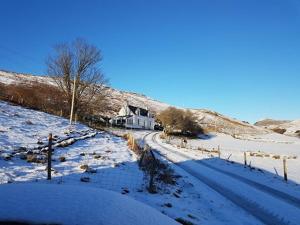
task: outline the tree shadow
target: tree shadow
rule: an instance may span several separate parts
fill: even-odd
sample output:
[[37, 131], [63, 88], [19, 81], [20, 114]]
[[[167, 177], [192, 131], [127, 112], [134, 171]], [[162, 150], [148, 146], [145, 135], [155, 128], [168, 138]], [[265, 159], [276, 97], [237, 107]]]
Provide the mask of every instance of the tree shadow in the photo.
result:
[[198, 139], [207, 140], [208, 140], [212, 139], [216, 137], [216, 135], [209, 133], [208, 134], [204, 134], [198, 135]]

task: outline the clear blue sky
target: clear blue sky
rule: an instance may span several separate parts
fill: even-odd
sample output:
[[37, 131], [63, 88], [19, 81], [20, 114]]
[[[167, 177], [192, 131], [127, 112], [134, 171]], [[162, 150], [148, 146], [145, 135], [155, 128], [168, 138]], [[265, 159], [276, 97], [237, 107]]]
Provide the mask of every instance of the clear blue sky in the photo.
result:
[[0, 68], [20, 72], [39, 74], [46, 73], [45, 60], [53, 45], [61, 42], [73, 40], [77, 37], [81, 37], [98, 46], [102, 51], [104, 57], [102, 70], [110, 80], [111, 86], [119, 89], [143, 93], [157, 99], [174, 105], [195, 108], [208, 108], [229, 116], [252, 122], [259, 119], [268, 117], [280, 119], [295, 119], [300, 117], [300, 2], [296, 0], [218, 0], [179, 1], [173, 0], [99, 1], [66, 1], [60, 0], [44, 1], [2, 0], [0, 19]]

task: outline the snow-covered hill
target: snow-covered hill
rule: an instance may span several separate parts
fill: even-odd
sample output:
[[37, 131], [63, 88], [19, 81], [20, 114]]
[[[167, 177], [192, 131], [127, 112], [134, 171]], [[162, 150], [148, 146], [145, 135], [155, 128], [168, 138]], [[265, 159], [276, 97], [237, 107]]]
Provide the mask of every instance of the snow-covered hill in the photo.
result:
[[[120, 193], [152, 207], [173, 219], [183, 219], [196, 225], [201, 224], [205, 225], [212, 224], [220, 225], [227, 224], [260, 224], [257, 220], [215, 192], [169, 162], [170, 168], [174, 170], [177, 178], [175, 185], [159, 186], [160, 194], [150, 194], [147, 190], [148, 182], [143, 171], [139, 169], [136, 155], [130, 151], [124, 139], [105, 132], [93, 130], [81, 124], [74, 126], [69, 126], [68, 120], [57, 116], [25, 108], [0, 101], [0, 224], [5, 220], [24, 220], [31, 222], [69, 224], [74, 224], [73, 219], [79, 214], [80, 218], [75, 222], [79, 224], [91, 224], [90, 220], [100, 221], [104, 224], [120, 224], [115, 222], [121, 220], [121, 224], [172, 224], [167, 218], [160, 219], [163, 215], [156, 216], [151, 223], [147, 218], [156, 213], [149, 209], [148, 215], [142, 216], [148, 210], [136, 203], [131, 204], [131, 200], [122, 198], [117, 202], [115, 197], [105, 193], [105, 197], [98, 203], [93, 201], [103, 197], [99, 195], [100, 188]], [[47, 143], [47, 137], [49, 132], [53, 132], [54, 151], [52, 155], [52, 181], [46, 180], [47, 174], [45, 161], [46, 157], [42, 147]], [[107, 216], [117, 211], [120, 215], [107, 223], [102, 216], [104, 212]], [[141, 217], [137, 218], [135, 223], [130, 219], [123, 220], [123, 209], [130, 206], [126, 215], [133, 219], [140, 213]], [[78, 141], [68, 146], [56, 146], [61, 141], [72, 140], [76, 139]], [[139, 135], [141, 139], [148, 132], [136, 130], [134, 135]], [[35, 210], [49, 204], [48, 210], [42, 212]], [[69, 185], [76, 186], [73, 190], [69, 192]], [[57, 194], [52, 198], [46, 198], [54, 192]], [[72, 215], [68, 218], [60, 217], [65, 215]], [[63, 214], [63, 210], [71, 212]], [[47, 221], [47, 217], [54, 220]], [[54, 207], [56, 202], [59, 207]], [[97, 208], [102, 208], [99, 213]], [[55, 185], [59, 185], [58, 191]], [[113, 206], [114, 212], [110, 211]], [[147, 220], [142, 223], [141, 219]]]
[[266, 120], [262, 120], [255, 123], [256, 126], [259, 126], [268, 129], [273, 130], [277, 130], [282, 132], [286, 135], [292, 136], [296, 136], [300, 137], [300, 119], [291, 121], [289, 120], [280, 120], [264, 119]]
[[[199, 124], [206, 129], [210, 131], [216, 131], [232, 135], [251, 134], [262, 134], [272, 132], [263, 128], [256, 126], [251, 125], [245, 122], [240, 121], [222, 115], [216, 112], [204, 109], [189, 109], [197, 116]], [[163, 110], [167, 108], [172, 105], [164, 103], [141, 94], [124, 91], [117, 90], [113, 88], [107, 88], [110, 95], [110, 99], [111, 111], [107, 112], [105, 116], [112, 116], [116, 115], [124, 103], [127, 102], [136, 106], [145, 107], [149, 108], [152, 113], [156, 114]], [[0, 83], [7, 84], [19, 83], [24, 82], [41, 82], [53, 85], [55, 85], [51, 77], [43, 76], [36, 76], [24, 74], [2, 71], [0, 71]]]

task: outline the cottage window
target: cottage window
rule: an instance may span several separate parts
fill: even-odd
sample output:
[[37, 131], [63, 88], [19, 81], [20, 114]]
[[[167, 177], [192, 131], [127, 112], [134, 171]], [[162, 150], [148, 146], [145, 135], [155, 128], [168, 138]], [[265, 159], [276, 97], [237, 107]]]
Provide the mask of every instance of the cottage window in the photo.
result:
[[127, 123], [128, 125], [132, 125], [133, 124], [133, 120], [130, 118], [131, 119], [127, 119]]

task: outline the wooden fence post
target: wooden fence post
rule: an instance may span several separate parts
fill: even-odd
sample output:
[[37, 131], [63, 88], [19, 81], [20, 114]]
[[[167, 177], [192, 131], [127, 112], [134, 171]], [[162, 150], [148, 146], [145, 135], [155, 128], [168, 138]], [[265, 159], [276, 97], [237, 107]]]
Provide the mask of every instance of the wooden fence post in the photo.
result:
[[51, 180], [51, 168], [52, 152], [52, 133], [50, 133], [48, 137], [48, 152], [47, 163], [48, 161], [47, 171], [48, 173], [47, 180]]
[[286, 158], [284, 158], [283, 161], [284, 177], [284, 180], [287, 181], [287, 171]]
[[148, 186], [149, 193], [156, 193], [154, 181], [154, 178], [156, 173], [157, 165], [156, 158], [154, 154], [150, 148], [149, 152], [152, 158], [151, 162], [150, 163], [150, 173], [149, 188]]
[[247, 154], [248, 153], [244, 152], [244, 165], [247, 166]]
[[220, 158], [221, 154], [220, 150], [220, 146], [218, 144], [218, 158]]

